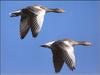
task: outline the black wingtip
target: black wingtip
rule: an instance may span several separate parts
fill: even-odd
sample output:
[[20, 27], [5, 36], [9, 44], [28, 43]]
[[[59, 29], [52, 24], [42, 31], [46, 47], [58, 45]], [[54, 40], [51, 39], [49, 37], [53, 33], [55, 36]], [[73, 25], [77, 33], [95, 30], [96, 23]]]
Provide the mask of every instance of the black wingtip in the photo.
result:
[[62, 69], [55, 68], [55, 73], [59, 73], [61, 70]]
[[25, 37], [26, 36], [20, 36], [20, 38], [22, 41]]
[[25, 39], [23, 38], [25, 37], [20, 37], [21, 40]]
[[77, 68], [73, 67], [69, 69], [73, 70], [71, 71], [73, 71]]
[[60, 71], [59, 70], [55, 70], [55, 73], [59, 73]]
[[38, 33], [36, 33], [31, 35], [35, 38], [38, 36]]

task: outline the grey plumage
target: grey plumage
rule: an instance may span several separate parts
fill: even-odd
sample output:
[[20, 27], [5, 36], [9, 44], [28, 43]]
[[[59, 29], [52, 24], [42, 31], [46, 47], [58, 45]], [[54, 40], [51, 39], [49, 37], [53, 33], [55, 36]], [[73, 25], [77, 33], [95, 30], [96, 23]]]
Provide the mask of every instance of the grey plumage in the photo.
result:
[[40, 31], [41, 30], [44, 19], [45, 14], [49, 12], [61, 13], [65, 10], [61, 9], [51, 9], [38, 5], [32, 5], [34, 6], [29, 6], [25, 8], [21, 9], [11, 13], [10, 14], [11, 17], [21, 16], [20, 25], [20, 35], [22, 40], [26, 35], [28, 32], [30, 28], [33, 36], [33, 37], [37, 37], [37, 36]]
[[90, 42], [84, 41], [76, 41], [68, 39], [64, 39], [60, 40], [54, 41], [44, 44], [45, 45], [41, 45], [41, 47], [50, 48], [53, 54], [53, 60], [55, 71], [56, 73], [60, 72], [61, 69], [64, 63], [65, 62], [69, 68], [69, 69], [73, 71], [75, 68], [76, 62], [75, 62], [74, 47], [72, 46], [80, 45], [89, 46], [92, 44]]

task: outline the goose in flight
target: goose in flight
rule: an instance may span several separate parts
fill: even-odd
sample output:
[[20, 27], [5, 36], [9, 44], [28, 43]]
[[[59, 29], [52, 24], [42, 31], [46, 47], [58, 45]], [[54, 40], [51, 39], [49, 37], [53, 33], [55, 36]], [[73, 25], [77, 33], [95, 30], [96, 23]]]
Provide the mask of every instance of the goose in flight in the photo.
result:
[[34, 38], [37, 37], [37, 36], [40, 31], [41, 30], [44, 19], [45, 14], [51, 12], [58, 13], [62, 13], [65, 11], [62, 9], [56, 8], [52, 9], [54, 8], [49, 8], [39, 5], [32, 5], [34, 6], [29, 6], [25, 8], [18, 10], [9, 14], [11, 15], [9, 16], [14, 17], [21, 16], [20, 23], [20, 35], [21, 39], [25, 39], [24, 38], [28, 32], [29, 30], [30, 28], [32, 33], [32, 34]]
[[76, 41], [69, 39], [61, 39], [63, 40], [54, 41], [47, 43], [43, 45], [41, 45], [41, 47], [50, 48], [52, 50], [53, 56], [53, 60], [55, 71], [56, 73], [60, 72], [61, 69], [64, 63], [65, 62], [69, 68], [69, 69], [73, 71], [75, 68], [75, 63], [76, 65], [75, 60], [74, 50], [73, 46], [80, 45], [86, 46], [90, 46], [92, 44], [90, 42], [84, 41]]

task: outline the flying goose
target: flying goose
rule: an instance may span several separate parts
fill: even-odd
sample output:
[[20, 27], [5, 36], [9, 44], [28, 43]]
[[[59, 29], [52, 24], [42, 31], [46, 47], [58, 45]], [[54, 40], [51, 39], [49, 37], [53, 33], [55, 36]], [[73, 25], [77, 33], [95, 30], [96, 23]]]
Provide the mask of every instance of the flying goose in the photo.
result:
[[76, 41], [69, 39], [63, 39], [61, 40], [54, 41], [44, 44], [45, 45], [41, 45], [41, 47], [50, 48], [52, 50], [53, 56], [53, 60], [55, 71], [56, 73], [60, 72], [61, 69], [64, 63], [65, 62], [69, 68], [69, 69], [73, 71], [75, 68], [75, 63], [76, 65], [75, 61], [74, 48], [73, 46], [80, 45], [86, 46], [90, 46], [92, 44], [90, 42], [84, 41]]
[[53, 8], [55, 9], [45, 7], [40, 5], [32, 5], [34, 6], [29, 6], [25, 8], [21, 9], [11, 13], [10, 14], [11, 17], [21, 16], [20, 23], [20, 33], [21, 39], [25, 39], [24, 38], [28, 32], [30, 28], [32, 33], [32, 34], [34, 38], [37, 37], [37, 36], [40, 31], [41, 30], [44, 19], [44, 15], [47, 13], [51, 12], [58, 13], [62, 13], [65, 11], [63, 9]]

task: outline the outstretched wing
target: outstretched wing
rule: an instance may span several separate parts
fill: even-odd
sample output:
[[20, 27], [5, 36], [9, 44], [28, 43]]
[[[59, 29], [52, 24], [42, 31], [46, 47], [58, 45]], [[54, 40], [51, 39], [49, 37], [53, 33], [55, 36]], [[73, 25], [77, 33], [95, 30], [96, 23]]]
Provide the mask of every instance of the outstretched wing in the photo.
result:
[[55, 48], [54, 49], [53, 51], [52, 49], [53, 55], [53, 60], [55, 71], [56, 73], [60, 72], [61, 69], [64, 63], [64, 60], [62, 59], [61, 52]]
[[66, 46], [64, 51], [63, 49], [63, 54], [64, 56], [63, 57], [65, 61], [65, 62], [71, 70], [74, 70], [75, 68], [75, 57], [74, 52], [70, 49], [72, 48], [67, 47]]
[[55, 45], [57, 49], [61, 51], [61, 53], [60, 53], [62, 57], [62, 58], [71, 70], [75, 69], [75, 58], [74, 54], [73, 47], [65, 45], [66, 44], [60, 41], [56, 42], [55, 41]]
[[36, 37], [40, 31], [41, 30], [44, 19], [44, 13], [43, 15], [41, 11], [40, 13], [36, 15], [37, 14], [32, 14], [30, 17], [30, 21], [31, 19], [30, 24], [30, 25], [33, 37]]
[[28, 7], [24, 10], [26, 10], [30, 13], [28, 13], [30, 16], [30, 25], [33, 37], [36, 37], [40, 31], [41, 30], [44, 19], [44, 16], [46, 12], [44, 12], [46, 11], [39, 8], [29, 7]]
[[30, 27], [29, 24], [29, 18], [31, 18], [27, 15], [23, 15], [21, 16], [20, 25], [20, 35], [22, 40], [26, 35], [28, 32]]
[[[40, 9], [33, 8], [32, 6], [29, 6], [29, 7], [22, 9], [22, 12], [23, 12], [22, 19], [23, 19], [23, 16], [27, 17], [24, 20], [27, 20], [27, 21], [25, 21], [26, 22], [27, 22], [25, 25], [23, 24], [24, 26], [28, 26], [26, 27], [28, 31], [28, 28], [31, 28], [32, 33], [33, 37], [36, 37], [40, 31], [44, 20], [45, 11], [44, 10], [40, 10]], [[23, 21], [24, 24], [24, 21]], [[26, 24], [28, 24], [26, 25]]]

